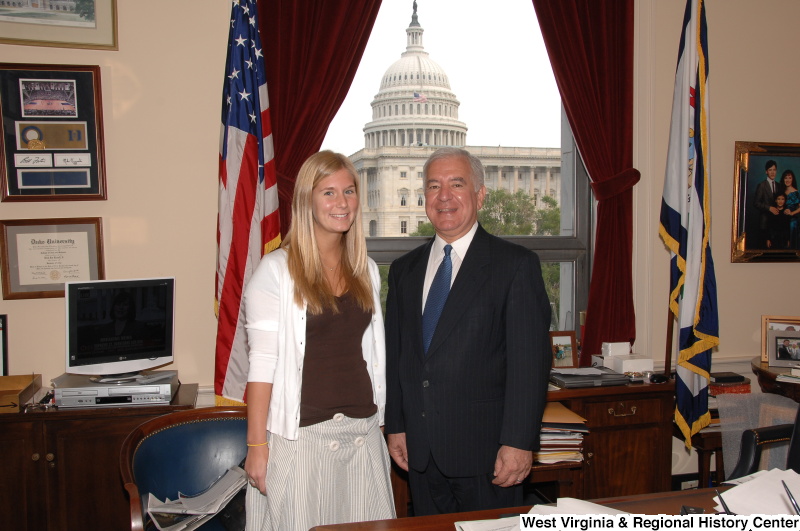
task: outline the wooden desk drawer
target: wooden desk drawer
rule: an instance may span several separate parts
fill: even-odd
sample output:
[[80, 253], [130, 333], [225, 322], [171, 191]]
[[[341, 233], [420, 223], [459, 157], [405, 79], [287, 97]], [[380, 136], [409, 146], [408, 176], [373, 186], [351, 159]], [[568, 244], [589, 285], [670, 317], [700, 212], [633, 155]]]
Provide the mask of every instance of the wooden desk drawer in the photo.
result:
[[621, 426], [657, 422], [662, 420], [661, 410], [663, 406], [663, 401], [655, 399], [626, 399], [624, 400], [608, 401], [585, 404], [584, 415], [590, 430], [595, 427]]

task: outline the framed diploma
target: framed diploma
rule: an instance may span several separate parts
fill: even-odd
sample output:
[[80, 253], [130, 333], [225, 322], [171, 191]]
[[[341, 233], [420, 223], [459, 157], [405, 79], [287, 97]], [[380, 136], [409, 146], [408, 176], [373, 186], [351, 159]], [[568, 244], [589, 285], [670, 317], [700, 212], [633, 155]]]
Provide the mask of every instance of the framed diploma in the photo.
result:
[[68, 218], [25, 220], [0, 220], [0, 273], [2, 277], [3, 296], [5, 300], [64, 297], [64, 282], [74, 281], [101, 280], [105, 279], [102, 242], [102, 219], [97, 218]]
[[37, 65], [0, 63], [0, 113], [2, 132], [0, 136], [0, 179], [2, 183], [2, 201], [52, 201], [103, 200], [107, 198], [106, 189], [100, 74], [99, 66], [51, 65]]

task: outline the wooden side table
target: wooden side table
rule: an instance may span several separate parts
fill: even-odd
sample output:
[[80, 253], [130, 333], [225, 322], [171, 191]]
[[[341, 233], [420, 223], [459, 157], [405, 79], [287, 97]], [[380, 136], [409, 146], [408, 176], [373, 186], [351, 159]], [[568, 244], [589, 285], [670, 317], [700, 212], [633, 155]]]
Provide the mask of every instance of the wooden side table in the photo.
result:
[[[696, 451], [698, 456], [698, 488], [704, 488], [720, 485], [725, 480], [721, 433], [717, 426], [710, 426], [701, 430], [692, 436], [691, 440], [692, 446]], [[710, 467], [712, 454], [714, 455], [716, 468], [715, 481], [711, 482], [711, 476]], [[685, 441], [684, 435], [676, 424], [674, 425], [673, 436], [681, 441]]]

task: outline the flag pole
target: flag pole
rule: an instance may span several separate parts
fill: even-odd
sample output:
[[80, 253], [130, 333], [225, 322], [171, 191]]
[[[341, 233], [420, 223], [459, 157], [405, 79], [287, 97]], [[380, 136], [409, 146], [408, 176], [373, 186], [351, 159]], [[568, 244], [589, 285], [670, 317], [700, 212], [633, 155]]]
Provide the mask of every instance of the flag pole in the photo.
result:
[[664, 370], [664, 375], [669, 378], [671, 374], [671, 366], [674, 330], [674, 317], [668, 303], [667, 313], [668, 317], [667, 322], [667, 329], [666, 346]]

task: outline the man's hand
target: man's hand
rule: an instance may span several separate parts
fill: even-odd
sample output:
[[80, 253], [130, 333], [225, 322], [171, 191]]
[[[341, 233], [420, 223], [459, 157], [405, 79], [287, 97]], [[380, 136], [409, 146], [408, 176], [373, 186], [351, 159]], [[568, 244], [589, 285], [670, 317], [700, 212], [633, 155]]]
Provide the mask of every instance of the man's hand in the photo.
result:
[[520, 483], [527, 477], [530, 472], [532, 461], [532, 452], [519, 449], [504, 445], [499, 449], [494, 469], [494, 474], [495, 478], [491, 483], [503, 487], [510, 487]]
[[406, 442], [406, 433], [398, 433], [396, 434], [389, 434], [387, 440], [388, 452], [398, 466], [405, 471], [408, 471], [408, 456]]

